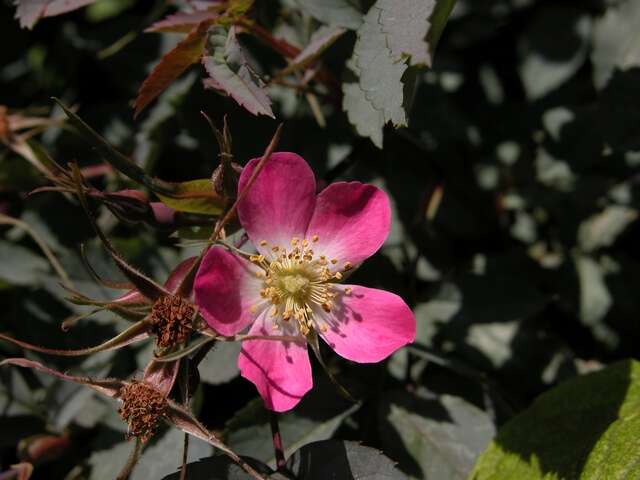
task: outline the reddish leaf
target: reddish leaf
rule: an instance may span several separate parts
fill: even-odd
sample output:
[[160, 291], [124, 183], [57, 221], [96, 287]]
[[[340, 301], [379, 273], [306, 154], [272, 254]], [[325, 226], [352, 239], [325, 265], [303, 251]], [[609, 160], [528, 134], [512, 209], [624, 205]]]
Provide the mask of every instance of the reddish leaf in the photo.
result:
[[208, 10], [204, 11], [184, 12], [180, 12], [170, 15], [155, 23], [145, 30], [147, 32], [166, 32], [187, 33], [203, 21], [213, 22], [219, 15], [217, 12]]
[[172, 50], [163, 57], [160, 62], [146, 79], [139, 90], [134, 106], [136, 116], [152, 101], [191, 65], [198, 62], [204, 51], [209, 21], [202, 22], [195, 28]]
[[40, 18], [55, 16], [72, 11], [95, 2], [95, 0], [14, 0], [14, 3], [17, 7], [15, 18], [19, 19], [21, 28], [25, 28], [32, 29]]

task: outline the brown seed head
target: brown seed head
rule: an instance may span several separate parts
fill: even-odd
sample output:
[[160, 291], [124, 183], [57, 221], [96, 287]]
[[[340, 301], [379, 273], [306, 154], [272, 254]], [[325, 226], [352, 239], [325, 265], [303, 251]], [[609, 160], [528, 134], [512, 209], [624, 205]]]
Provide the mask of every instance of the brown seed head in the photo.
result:
[[196, 312], [195, 307], [182, 297], [175, 295], [166, 295], [158, 299], [153, 305], [150, 317], [151, 329], [153, 333], [157, 336], [157, 343], [158, 347], [163, 348], [172, 347], [183, 342], [187, 339], [193, 328], [193, 322]]
[[133, 381], [120, 389], [119, 395], [122, 402], [122, 405], [118, 411], [119, 415], [128, 423], [128, 430], [127, 437], [138, 437], [143, 443], [148, 441], [155, 433], [161, 420], [164, 418], [167, 410], [167, 402], [164, 396], [152, 386], [146, 383], [139, 381]]

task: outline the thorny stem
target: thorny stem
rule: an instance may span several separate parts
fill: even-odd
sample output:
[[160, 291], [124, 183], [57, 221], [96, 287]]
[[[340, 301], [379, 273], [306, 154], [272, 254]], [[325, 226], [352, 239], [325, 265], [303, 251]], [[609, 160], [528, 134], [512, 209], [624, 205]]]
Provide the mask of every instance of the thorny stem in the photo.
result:
[[116, 480], [124, 480], [128, 479], [133, 469], [137, 463], [141, 454], [142, 450], [142, 443], [140, 439], [136, 437], [134, 447], [126, 463], [116, 478]]
[[43, 252], [60, 278], [62, 284], [68, 288], [73, 288], [73, 284], [69, 276], [62, 266], [55, 257], [50, 249], [40, 237], [27, 223], [12, 217], [0, 213], [0, 224], [4, 224], [13, 225], [25, 231], [36, 243]]
[[280, 470], [284, 468], [286, 463], [282, 441], [281, 435], [280, 433], [277, 413], [269, 410], [270, 423], [272, 435], [272, 440], [275, 452], [276, 462], [276, 469]]
[[[181, 388], [183, 396], [183, 406], [188, 409], [189, 403], [189, 358], [185, 357], [181, 364]], [[180, 476], [180, 480], [187, 480], [187, 470], [188, 472], [187, 463], [188, 459], [189, 437], [188, 433], [184, 433], [183, 448], [182, 462]]]

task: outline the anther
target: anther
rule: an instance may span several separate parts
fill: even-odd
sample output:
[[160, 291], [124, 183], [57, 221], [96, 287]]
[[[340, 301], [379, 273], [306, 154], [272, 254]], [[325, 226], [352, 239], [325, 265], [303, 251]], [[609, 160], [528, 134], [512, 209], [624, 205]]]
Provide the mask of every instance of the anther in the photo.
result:
[[341, 280], [343, 277], [341, 273], [340, 272], [336, 272], [334, 275], [334, 278], [338, 280]]
[[265, 240], [261, 240], [260, 242], [260, 246], [265, 246], [267, 245], [267, 241]]
[[315, 233], [312, 237], [312, 241], [315, 242], [317, 242], [319, 240], [319, 236], [316, 234]]
[[324, 302], [322, 305], [323, 310], [328, 313], [331, 311], [331, 307], [329, 303], [328, 302]]
[[335, 259], [331, 259], [331, 263], [334, 264], [335, 264], [339, 261], [338, 260], [334, 258]]
[[343, 269], [344, 272], [351, 270], [353, 267], [351, 263], [352, 262], [346, 261], [348, 262], [345, 262]]
[[344, 290], [345, 295], [351, 295], [352, 291], [352, 288], [349, 287]]

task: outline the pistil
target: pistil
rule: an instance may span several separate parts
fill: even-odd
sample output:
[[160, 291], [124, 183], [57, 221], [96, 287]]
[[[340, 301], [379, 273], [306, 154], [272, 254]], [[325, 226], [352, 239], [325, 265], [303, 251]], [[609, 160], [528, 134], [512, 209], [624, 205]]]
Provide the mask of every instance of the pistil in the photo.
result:
[[271, 316], [273, 320], [273, 328], [277, 330], [282, 327], [281, 321], [286, 323], [294, 319], [301, 334], [306, 336], [314, 327], [314, 319], [322, 332], [328, 328], [314, 317], [314, 312], [319, 308], [328, 313], [332, 311], [336, 294], [333, 283], [343, 278], [342, 272], [352, 269], [352, 263], [344, 261], [342, 270], [331, 270], [339, 263], [338, 259], [328, 259], [323, 255], [317, 255], [311, 247], [320, 240], [317, 234], [308, 239], [292, 238], [289, 247], [278, 245], [270, 245], [265, 239], [259, 243], [263, 252], [271, 252], [266, 254], [250, 255], [249, 260], [263, 269], [256, 274], [264, 280], [260, 295], [272, 305]]

